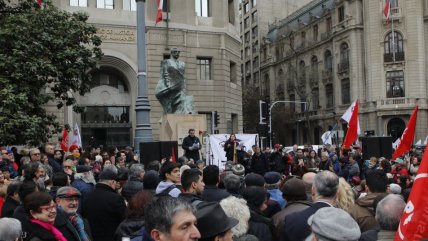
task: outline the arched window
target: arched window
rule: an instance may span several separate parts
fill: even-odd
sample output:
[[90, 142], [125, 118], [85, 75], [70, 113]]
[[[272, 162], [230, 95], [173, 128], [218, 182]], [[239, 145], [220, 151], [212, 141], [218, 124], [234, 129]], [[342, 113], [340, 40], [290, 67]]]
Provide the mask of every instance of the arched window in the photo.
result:
[[113, 70], [109, 70], [103, 69], [92, 74], [92, 82], [93, 80], [91, 87], [92, 88], [105, 85], [108, 86], [113, 87], [118, 89], [120, 93], [124, 93], [128, 92], [128, 88], [125, 81], [124, 82], [124, 77], [120, 74]]
[[317, 76], [318, 74], [318, 60], [316, 56], [312, 56], [311, 61], [311, 68], [312, 74]]
[[327, 70], [331, 71], [332, 69], [332, 55], [330, 51], [328, 50], [326, 50], [324, 54], [324, 66], [325, 70]]
[[299, 65], [300, 81], [303, 82], [307, 81], [306, 80], [305, 63], [302, 59], [299, 64]]
[[385, 36], [384, 43], [384, 61], [387, 62], [400, 61], [404, 61], [403, 37], [400, 32], [395, 31], [394, 32], [390, 32]]

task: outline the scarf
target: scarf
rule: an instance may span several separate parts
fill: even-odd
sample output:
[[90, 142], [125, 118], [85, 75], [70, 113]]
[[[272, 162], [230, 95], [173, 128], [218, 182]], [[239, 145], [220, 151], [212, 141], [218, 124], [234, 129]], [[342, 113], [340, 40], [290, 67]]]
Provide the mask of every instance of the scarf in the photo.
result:
[[84, 222], [82, 218], [76, 213], [76, 214], [70, 216], [69, 219], [70, 221], [77, 231], [79, 236], [81, 240], [82, 241], [90, 241], [90, 240], [84, 228]]
[[52, 233], [57, 240], [60, 241], [67, 241], [67, 240], [60, 231], [53, 226], [53, 224], [44, 222], [39, 220], [33, 219], [32, 218], [31, 222], [37, 224], [41, 226], [45, 229]]

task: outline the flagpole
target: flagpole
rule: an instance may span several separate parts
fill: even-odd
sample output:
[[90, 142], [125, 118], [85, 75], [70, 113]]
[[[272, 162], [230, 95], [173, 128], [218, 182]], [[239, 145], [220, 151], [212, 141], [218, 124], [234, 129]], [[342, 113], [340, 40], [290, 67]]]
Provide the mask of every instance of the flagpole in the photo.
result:
[[393, 19], [391, 11], [391, 3], [389, 0], [389, 17], [391, 20], [391, 24], [392, 40], [392, 46], [393, 50], [392, 48], [393, 54], [393, 62], [395, 62], [395, 39], [394, 26]]
[[[166, 16], [167, 16], [165, 22], [166, 20], [166, 37], [165, 50], [169, 50], [169, 9], [167, 9]], [[163, 1], [167, 1], [169, 0], [165, 0]], [[168, 5], [168, 2], [167, 3]]]

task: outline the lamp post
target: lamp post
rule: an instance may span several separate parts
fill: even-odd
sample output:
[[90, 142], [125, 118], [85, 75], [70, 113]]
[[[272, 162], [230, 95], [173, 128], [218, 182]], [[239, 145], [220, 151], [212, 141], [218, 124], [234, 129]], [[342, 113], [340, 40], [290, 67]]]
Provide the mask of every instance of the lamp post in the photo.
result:
[[146, 56], [146, 52], [145, 27], [146, 29], [145, 20], [145, 0], [136, 0], [137, 10], [137, 40], [138, 62], [138, 72], [137, 76], [138, 90], [138, 95], [136, 99], [135, 107], [136, 115], [136, 125], [134, 139], [134, 147], [136, 152], [139, 152], [139, 146], [140, 142], [148, 142], [152, 141], [152, 129], [150, 125], [150, 110], [151, 110], [147, 92], [147, 87]]
[[[308, 110], [307, 109], [307, 102], [297, 101], [276, 101], [272, 103], [269, 109], [269, 137], [270, 147], [272, 150], [272, 116], [271, 111], [274, 106], [278, 103], [291, 103], [304, 104], [304, 111]], [[298, 132], [297, 135], [298, 137]]]

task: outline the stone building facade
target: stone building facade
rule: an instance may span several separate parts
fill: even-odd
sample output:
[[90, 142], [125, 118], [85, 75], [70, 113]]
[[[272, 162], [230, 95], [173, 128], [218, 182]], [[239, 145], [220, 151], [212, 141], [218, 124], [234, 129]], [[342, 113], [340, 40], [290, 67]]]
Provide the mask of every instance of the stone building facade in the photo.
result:
[[[157, 6], [156, 1], [146, 1], [146, 49], [148, 92], [151, 107], [150, 118], [154, 141], [159, 139], [160, 122], [163, 115], [162, 107], [154, 95], [155, 87], [160, 77], [160, 65], [162, 60], [169, 57], [171, 48], [176, 47], [181, 51], [180, 58], [186, 65], [187, 94], [194, 96], [197, 113], [205, 115], [208, 127], [207, 133], [211, 133], [211, 111], [217, 111], [220, 116], [220, 123], [216, 129], [221, 133], [242, 132], [242, 108], [240, 74], [241, 61], [239, 54], [240, 44], [238, 18], [238, 0], [181, 0], [179, 1], [169, 1], [169, 14], [164, 13], [163, 21], [155, 25]], [[64, 124], [78, 123], [80, 127], [84, 146], [92, 136], [101, 144], [110, 145], [132, 145], [136, 121], [135, 102], [137, 95], [137, 49], [136, 26], [136, 0], [53, 0], [55, 5], [66, 11], [84, 11], [90, 14], [89, 22], [95, 24], [103, 41], [101, 47], [105, 55], [99, 63], [100, 69], [93, 74], [97, 84], [84, 97], [78, 97], [78, 103], [87, 107], [85, 113], [77, 115], [69, 109], [56, 114]]]
[[346, 124], [339, 119], [354, 100], [359, 99], [359, 118], [363, 137], [366, 130], [374, 130], [376, 136], [392, 136], [394, 140], [401, 136], [416, 104], [419, 104], [418, 120], [415, 140], [424, 139], [428, 133], [427, 122], [427, 57], [428, 27], [425, 20], [428, 15], [428, 1], [416, 0], [404, 1], [392, 0], [391, 17], [388, 21], [383, 13], [385, 0], [368, 1], [354, 0], [314, 0], [288, 17], [269, 25], [269, 31], [261, 45], [261, 86], [268, 86], [267, 92], [271, 100], [279, 100], [307, 102], [306, 111], [304, 105], [292, 104], [287, 105], [295, 111], [296, 125], [292, 136], [287, 140], [288, 144], [310, 142], [316, 144], [321, 142], [320, 135], [338, 122], [338, 129], [346, 131]]

